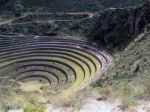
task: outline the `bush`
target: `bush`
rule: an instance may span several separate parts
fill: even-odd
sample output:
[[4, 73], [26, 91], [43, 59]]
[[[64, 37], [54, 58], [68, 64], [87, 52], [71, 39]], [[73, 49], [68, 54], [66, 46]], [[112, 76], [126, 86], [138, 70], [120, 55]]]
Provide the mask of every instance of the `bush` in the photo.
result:
[[39, 105], [35, 104], [33, 104], [29, 103], [25, 105], [24, 108], [24, 112], [45, 112], [45, 106], [43, 105], [37, 104]]

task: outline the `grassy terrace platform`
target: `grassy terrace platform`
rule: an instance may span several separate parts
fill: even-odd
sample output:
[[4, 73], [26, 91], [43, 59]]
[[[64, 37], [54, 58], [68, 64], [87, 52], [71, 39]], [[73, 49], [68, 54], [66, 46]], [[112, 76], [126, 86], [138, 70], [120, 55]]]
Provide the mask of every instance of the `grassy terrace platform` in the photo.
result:
[[1, 36], [0, 37], [0, 85], [1, 89], [12, 88], [21, 92], [35, 92], [33, 91], [41, 92], [46, 91], [50, 93], [55, 91], [55, 94], [59, 94], [62, 93], [66, 94], [78, 91], [82, 89], [86, 86], [90, 84], [94, 81], [101, 76], [102, 73], [106, 70], [109, 65], [111, 60], [109, 56], [105, 53], [97, 49], [88, 42], [74, 40], [60, 39], [54, 39], [50, 37], [43, 37], [33, 38], [32, 36], [28, 36], [24, 38], [20, 36], [10, 35]]
[[83, 21], [91, 19], [94, 15], [94, 13], [86, 12], [82, 13], [78, 12], [80, 13], [31, 13], [22, 15], [21, 17], [15, 18], [8, 22], [0, 25], [0, 32], [3, 33], [21, 33], [27, 35], [27, 34], [38, 35], [44, 35], [49, 36], [58, 35], [58, 33], [59, 31], [60, 33], [64, 26], [67, 26], [73, 22]]
[[46, 21], [44, 22], [53, 21], [73, 21], [77, 20], [86, 19], [91, 17], [91, 14], [89, 13], [42, 13], [44, 14], [40, 13], [32, 13], [34, 14], [30, 13], [32, 14], [28, 14], [24, 16], [18, 18], [12, 23], [24, 23], [28, 22], [26, 23], [33, 22], [39, 22]]

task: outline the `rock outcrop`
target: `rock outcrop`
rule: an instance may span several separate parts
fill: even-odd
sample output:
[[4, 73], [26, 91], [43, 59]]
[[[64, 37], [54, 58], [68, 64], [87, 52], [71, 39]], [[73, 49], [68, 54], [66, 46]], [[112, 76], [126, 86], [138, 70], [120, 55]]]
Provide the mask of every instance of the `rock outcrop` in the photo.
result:
[[95, 18], [96, 22], [94, 21], [92, 30], [91, 28], [90, 27], [91, 32], [88, 35], [92, 37], [93, 39], [97, 41], [97, 40], [103, 45], [108, 45], [112, 47], [119, 47], [127, 44], [139, 34], [144, 31], [145, 26], [150, 23], [150, 2], [146, 2], [146, 3], [136, 8], [129, 8], [123, 9], [125, 8], [119, 9], [114, 9], [116, 8], [106, 10], [106, 11], [101, 12], [97, 15], [99, 15], [96, 19]]

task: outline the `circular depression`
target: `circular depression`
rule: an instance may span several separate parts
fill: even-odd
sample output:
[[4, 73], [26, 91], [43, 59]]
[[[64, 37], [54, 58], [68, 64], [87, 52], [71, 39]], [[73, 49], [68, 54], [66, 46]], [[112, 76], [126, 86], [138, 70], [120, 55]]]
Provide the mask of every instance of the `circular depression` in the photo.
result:
[[62, 39], [55, 39], [48, 37], [35, 38], [29, 37], [24, 38], [17, 36], [18, 37], [2, 36], [0, 38], [0, 87], [4, 89], [7, 88], [11, 88], [19, 90], [24, 92], [41, 91], [51, 91], [68, 92], [66, 93], [74, 92], [80, 90], [90, 84], [102, 75], [102, 74], [108, 67], [111, 61], [109, 55], [97, 49], [88, 42], [74, 40]]

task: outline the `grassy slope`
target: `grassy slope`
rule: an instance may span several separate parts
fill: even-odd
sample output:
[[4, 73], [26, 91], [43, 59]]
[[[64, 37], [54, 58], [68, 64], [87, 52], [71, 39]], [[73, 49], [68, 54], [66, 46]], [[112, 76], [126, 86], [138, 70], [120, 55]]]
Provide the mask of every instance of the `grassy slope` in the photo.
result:
[[149, 53], [150, 45], [150, 34], [146, 33], [139, 35], [139, 36], [134, 42], [130, 43], [125, 50], [114, 54], [114, 64], [112, 68], [106, 73], [104, 78], [97, 81], [96, 85], [100, 86], [104, 88], [112, 88], [109, 90], [108, 91], [115, 96], [119, 96], [122, 100], [125, 105], [125, 106], [130, 107], [135, 104], [136, 101], [139, 100], [150, 100], [150, 68], [150, 51]]

